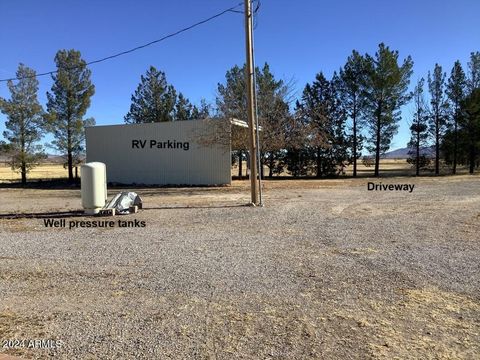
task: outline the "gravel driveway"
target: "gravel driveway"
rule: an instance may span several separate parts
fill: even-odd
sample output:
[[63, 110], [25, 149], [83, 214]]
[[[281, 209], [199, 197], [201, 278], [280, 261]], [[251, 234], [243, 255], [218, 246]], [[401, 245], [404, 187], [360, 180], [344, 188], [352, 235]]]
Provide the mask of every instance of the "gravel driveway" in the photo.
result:
[[[139, 189], [146, 208], [138, 214], [94, 220], [145, 220], [145, 227], [83, 228], [45, 228], [44, 221], [56, 212], [67, 220], [93, 220], [66, 212], [80, 208], [79, 190], [37, 190], [0, 189], [3, 201], [0, 207], [0, 340], [50, 340], [27, 346], [0, 348], [1, 353], [37, 359], [52, 355], [60, 359], [353, 359], [375, 358], [472, 359], [480, 357], [480, 176], [458, 176], [437, 178], [393, 178], [378, 180], [385, 184], [414, 183], [415, 191], [367, 191], [367, 180], [267, 181], [265, 187], [266, 208], [243, 207], [248, 200], [248, 182], [237, 182], [227, 188]], [[11, 219], [6, 215], [20, 212], [38, 214]]]

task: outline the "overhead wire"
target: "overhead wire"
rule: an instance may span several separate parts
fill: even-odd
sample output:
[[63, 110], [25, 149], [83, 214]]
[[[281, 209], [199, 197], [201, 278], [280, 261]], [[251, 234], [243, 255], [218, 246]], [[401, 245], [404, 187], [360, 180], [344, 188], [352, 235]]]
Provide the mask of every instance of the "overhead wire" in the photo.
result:
[[257, 14], [260, 8], [261, 4], [260, 0], [255, 0], [256, 6], [254, 10], [253, 11], [253, 28], [255, 31], [258, 25], [258, 18]]
[[[85, 64], [86, 66], [102, 62], [118, 57], [131, 53], [168, 39], [190, 30], [231, 12], [238, 13], [237, 8], [243, 4], [243, 1], [234, 6], [224, 10], [218, 13], [198, 22], [162, 37], [142, 45], [137, 46], [131, 49], [124, 51], [102, 58], [96, 60], [90, 61]], [[4, 79], [0, 79], [0, 82], [5, 82], [24, 79], [52, 75], [58, 72], [60, 70], [56, 70], [40, 73], [33, 75], [21, 77], [15, 77]], [[74, 69], [78, 67], [72, 67], [67, 69]]]

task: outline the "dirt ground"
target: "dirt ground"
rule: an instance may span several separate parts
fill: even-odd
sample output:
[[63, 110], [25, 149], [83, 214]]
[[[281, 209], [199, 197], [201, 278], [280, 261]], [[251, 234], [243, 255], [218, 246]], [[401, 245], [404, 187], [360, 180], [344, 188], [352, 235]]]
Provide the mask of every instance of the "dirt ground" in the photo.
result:
[[[234, 181], [232, 186], [217, 188], [157, 188], [135, 189], [144, 199], [145, 209], [137, 214], [112, 219], [145, 222], [145, 227], [111, 228], [45, 228], [46, 219], [65, 219], [67, 224], [71, 221], [108, 220], [112, 218], [87, 218], [80, 214], [80, 193], [78, 189], [0, 189], [0, 329], [1, 353], [27, 358], [94, 359], [101, 358], [150, 359], [477, 359], [480, 355], [480, 175], [448, 177], [312, 180], [274, 180], [264, 182], [265, 208], [245, 207], [249, 200], [249, 181]], [[5, 341], [12, 340], [51, 339], [59, 346], [5, 347]], [[378, 184], [415, 184], [414, 191], [367, 191], [368, 181]], [[121, 189], [110, 189], [111, 196]]]

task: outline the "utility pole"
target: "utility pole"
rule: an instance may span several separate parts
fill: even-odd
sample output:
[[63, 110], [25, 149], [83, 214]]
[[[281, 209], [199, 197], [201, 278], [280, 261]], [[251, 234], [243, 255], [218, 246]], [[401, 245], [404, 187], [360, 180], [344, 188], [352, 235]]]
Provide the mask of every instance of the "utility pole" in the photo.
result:
[[251, 203], [256, 206], [259, 202], [258, 200], [257, 165], [257, 151], [255, 115], [254, 86], [253, 49], [252, 44], [253, 20], [251, 2], [251, 0], [245, 0], [245, 27], [246, 49], [246, 73], [247, 95], [247, 112], [249, 128], [250, 175], [251, 189]]

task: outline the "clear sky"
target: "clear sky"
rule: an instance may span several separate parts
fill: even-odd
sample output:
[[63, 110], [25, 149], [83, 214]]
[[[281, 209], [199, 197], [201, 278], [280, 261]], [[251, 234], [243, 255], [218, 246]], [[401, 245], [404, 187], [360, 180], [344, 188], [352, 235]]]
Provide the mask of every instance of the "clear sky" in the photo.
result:
[[[307, 82], [312, 82], [316, 73], [323, 71], [328, 77], [343, 64], [353, 49], [373, 54], [380, 42], [385, 42], [392, 49], [399, 50], [401, 60], [410, 54], [414, 61], [413, 83], [428, 72], [438, 61], [449, 74], [455, 60], [459, 59], [465, 68], [471, 51], [480, 51], [479, 0], [288, 0], [262, 0], [255, 33], [257, 65], [268, 62], [275, 75], [286, 80], [294, 79], [298, 96]], [[238, 4], [240, 0], [178, 0], [174, 1], [144, 0], [131, 1], [121, 0], [0, 0], [0, 78], [8, 78], [14, 75], [20, 61], [40, 72], [54, 70], [54, 56], [57, 50], [74, 48], [81, 51], [83, 58], [88, 61], [107, 56], [156, 39]], [[131, 96], [139, 82], [140, 77], [151, 64], [165, 72], [170, 83], [196, 103], [202, 98], [214, 103], [217, 83], [223, 81], [225, 72], [235, 64], [243, 64], [245, 58], [243, 20], [242, 14], [230, 13], [189, 32], [131, 54], [90, 67], [96, 91], [87, 115], [95, 118], [98, 124], [123, 123], [123, 117], [129, 109]], [[399, 134], [394, 138], [392, 149], [406, 146], [409, 137], [408, 122], [412, 112], [408, 106], [404, 110]], [[51, 86], [51, 80], [48, 76], [40, 78], [39, 98], [42, 104], [46, 103], [46, 92]], [[0, 97], [10, 97], [5, 83], [0, 83]], [[0, 113], [0, 132], [4, 129], [5, 116]]]

